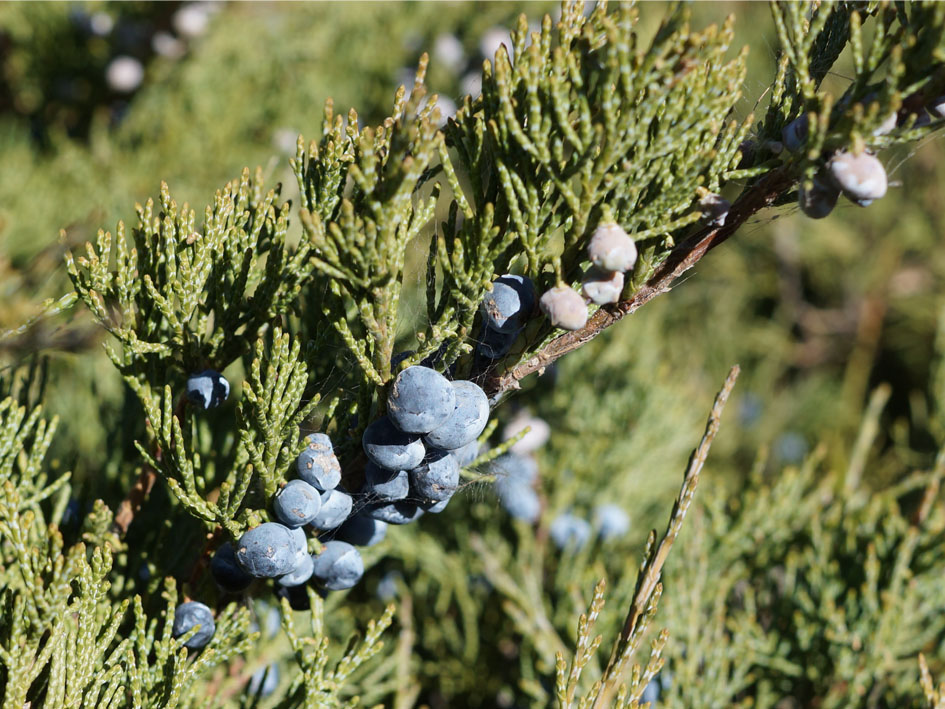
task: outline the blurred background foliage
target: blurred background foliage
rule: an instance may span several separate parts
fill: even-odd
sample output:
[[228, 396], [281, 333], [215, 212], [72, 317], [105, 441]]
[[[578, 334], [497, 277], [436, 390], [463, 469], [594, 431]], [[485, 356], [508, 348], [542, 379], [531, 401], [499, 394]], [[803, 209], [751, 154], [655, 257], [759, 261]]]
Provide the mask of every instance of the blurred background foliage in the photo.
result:
[[[671, 558], [660, 621], [671, 629], [663, 698], [675, 706], [726, 706], [751, 699], [755, 706], [912, 706], [921, 697], [915, 654], [924, 650], [935, 674], [945, 667], [941, 612], [944, 606], [941, 504], [937, 505], [900, 579], [892, 573], [937, 449], [945, 439], [945, 377], [941, 372], [945, 256], [938, 251], [945, 226], [941, 200], [945, 176], [943, 144], [933, 140], [906, 154], [883, 155], [894, 189], [866, 211], [846, 203], [823, 221], [806, 220], [793, 206], [768, 211], [701, 262], [682, 284], [536, 378], [498, 413], [504, 423], [522, 408], [550, 422], [554, 435], [538, 454], [545, 511], [537, 528], [511, 521], [486, 486], [473, 485], [442, 515], [396, 531], [366, 558], [373, 566], [360, 588], [327, 601], [330, 636], [343, 640], [395, 598], [399, 610], [382, 659], [362, 669], [361, 700], [401, 706], [542, 706], [548, 704], [555, 651], [572, 646], [576, 615], [585, 608], [597, 578], [609, 579], [608, 602], [601, 620], [606, 647], [623, 619], [646, 534], [663, 523], [713, 395], [731, 363], [743, 371], [708, 465], [693, 521]], [[468, 90], [497, 27], [510, 26], [522, 10], [536, 23], [552, 3], [355, 3], [194, 5], [82, 3], [3, 3], [0, 15], [0, 334], [36, 314], [39, 301], [69, 292], [61, 255], [117, 222], [167, 182], [178, 200], [200, 207], [245, 165], [258, 165], [294, 199], [289, 161], [299, 132], [313, 138], [328, 96], [340, 112], [354, 106], [365, 124], [383, 118], [398, 84], [410, 82], [420, 53], [430, 51], [429, 87], [455, 103]], [[114, 506], [138, 474], [131, 441], [142, 435], [138, 405], [107, 361], [87, 313], [79, 311], [0, 338], [0, 362], [7, 371], [39, 354], [49, 356], [47, 409], [63, 418], [51, 452], [54, 469], [75, 471], [78, 510], [100, 497]], [[735, 16], [736, 46], [751, 46], [744, 114], [773, 75], [769, 8], [759, 3], [696, 3], [695, 27]], [[115, 566], [144, 587], [188, 564], [186, 545], [174, 544], [161, 560], [136, 556], [134, 534], [169, 538], [172, 521], [186, 519], [166, 492], [158, 489]], [[561, 555], [548, 540], [548, 523], [561, 511], [586, 517], [605, 500], [629, 512], [632, 526], [626, 537]], [[282, 663], [284, 684], [292, 666], [288, 644], [277, 634], [261, 642], [259, 655], [237, 671], [247, 676], [268, 662]], [[888, 403], [873, 413], [874, 435], [856, 445], [871, 391], [888, 382]], [[139, 83], [113, 74], [116, 58], [139, 61]], [[651, 2], [641, 7], [643, 28], [656, 28], [665, 7]], [[845, 470], [862, 465], [855, 489], [845, 489]], [[261, 627], [274, 608], [259, 600], [254, 607]], [[884, 627], [892, 613], [903, 619], [902, 632]], [[900, 634], [914, 631], [922, 642], [902, 644]], [[413, 290], [422, 293], [421, 253]], [[846, 85], [839, 71], [827, 81]]]

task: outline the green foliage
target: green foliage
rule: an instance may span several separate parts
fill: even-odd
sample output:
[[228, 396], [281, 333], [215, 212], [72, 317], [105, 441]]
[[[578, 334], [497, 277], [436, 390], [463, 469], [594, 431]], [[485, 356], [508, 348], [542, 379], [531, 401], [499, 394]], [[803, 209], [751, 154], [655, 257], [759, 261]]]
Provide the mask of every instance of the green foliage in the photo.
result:
[[[892, 706], [917, 702], [916, 655], [924, 653], [937, 673], [945, 664], [940, 620], [941, 528], [941, 368], [929, 367], [945, 268], [937, 254], [939, 166], [924, 164], [900, 174], [893, 162], [943, 125], [940, 118], [925, 124], [924, 105], [945, 90], [945, 11], [935, 3], [772, 3], [775, 54], [772, 76], [764, 76], [765, 36], [739, 42], [738, 27], [760, 21], [756, 7], [699, 31], [703, 7], [672, 6], [658, 26], [655, 7], [593, 7], [565, 3], [558, 19], [519, 20], [507, 46], [482, 62], [480, 94], [467, 96], [445, 126], [426, 78], [456, 97], [463, 68], [450, 75], [436, 56], [438, 33], [460, 28], [458, 42], [468, 54], [501, 7], [283, 6], [262, 18], [251, 6], [226, 7], [180, 65], [156, 59], [124, 122], [109, 130], [95, 105], [77, 141], [52, 128], [36, 158], [16, 120], [4, 124], [0, 150], [22, 173], [0, 182], [0, 196], [23, 195], [3, 235], [1, 273], [30, 295], [0, 312], [0, 348], [11, 365], [49, 347], [82, 352], [3, 373], [0, 412], [1, 686], [9, 705], [205, 706], [501, 705], [636, 706], [653, 677], [673, 678], [666, 702], [683, 706]], [[205, 570], [217, 543], [269, 518], [268, 501], [287, 477], [308, 430], [331, 433], [351, 491], [360, 484], [359, 434], [383, 409], [395, 351], [413, 349], [399, 368], [427, 359], [482, 383], [497, 405], [510, 394], [553, 424], [553, 439], [538, 455], [542, 514], [536, 525], [508, 521], [488, 491], [488, 462], [513, 443], [497, 435], [509, 411], [499, 406], [483, 439], [493, 446], [462, 473], [466, 484], [447, 512], [400, 530], [366, 553], [363, 586], [324, 600], [309, 588], [310, 612], [281, 603], [282, 634], [252, 631], [248, 597], [267, 598], [272, 592], [259, 581], [239, 600], [222, 595]], [[527, 274], [540, 288], [580, 282], [588, 236], [604, 220], [617, 220], [637, 241], [641, 255], [619, 303], [595, 310], [585, 330], [562, 334], [536, 315], [502, 362], [477, 357], [478, 304], [497, 274]], [[907, 202], [887, 196], [863, 220], [843, 211], [791, 241], [792, 219], [776, 222], [774, 247], [745, 235], [760, 209], [789, 202], [835, 150], [882, 150], [890, 172], [916, 188]], [[726, 428], [713, 453], [706, 499], [692, 499], [731, 379], [690, 462], [664, 537], [655, 534], [715, 378], [738, 358], [750, 392], [764, 392], [764, 424]], [[628, 537], [558, 550], [549, 537], [551, 521], [565, 510], [587, 517], [602, 500], [630, 509], [634, 525]], [[218, 627], [210, 647], [191, 654], [169, 632], [176, 603], [193, 597], [213, 606]], [[207, 367], [227, 373], [232, 400], [213, 412], [195, 413], [182, 394], [186, 376]], [[609, 327], [678, 282], [679, 276], [741, 227], [745, 237], [710, 257], [696, 282], [654, 303], [616, 332]], [[158, 174], [175, 186], [137, 208], [137, 224], [78, 243], [157, 182]], [[847, 450], [865, 394], [886, 375], [883, 356], [908, 362], [912, 381], [877, 390], [855, 444]], [[40, 11], [11, 5], [18, 66], [44, 66], [42, 41], [28, 49], [24, 30]], [[241, 696], [249, 674], [271, 661], [285, 671], [273, 698]], [[270, 141], [274, 126], [305, 129], [287, 166], [277, 169]], [[797, 468], [778, 434], [793, 427], [823, 444]], [[781, 150], [781, 128], [806, 113], [811, 137], [799, 154]], [[186, 204], [246, 161], [268, 164], [218, 189], [203, 212]], [[722, 192], [734, 202], [724, 225], [706, 222], [698, 207], [705, 195]], [[816, 337], [822, 319], [850, 332], [851, 351], [835, 354]], [[26, 264], [33, 230], [51, 232], [73, 222], [35, 264]], [[89, 316], [102, 332], [114, 376], [88, 348]], [[47, 279], [37, 270], [62, 251], [75, 293], [64, 294], [62, 271]], [[393, 59], [418, 64], [412, 85], [392, 93]], [[921, 261], [916, 300], [896, 296], [911, 260]], [[869, 303], [893, 313], [890, 336], [873, 335]], [[19, 91], [41, 96], [50, 83], [9, 72]], [[43, 400], [66, 424], [57, 440], [38, 403]], [[832, 356], [812, 366], [799, 350], [812, 343]], [[910, 225], [895, 241], [879, 234], [899, 220]], [[425, 34], [414, 48], [398, 44], [416, 26]], [[52, 33], [63, 26], [65, 7], [51, 7]], [[69, 330], [51, 335], [79, 300]], [[923, 693], [939, 703], [924, 663]], [[328, 92], [321, 125], [310, 120]], [[898, 127], [875, 134], [892, 112]], [[644, 549], [638, 575], [626, 565]], [[294, 176], [300, 195], [282, 194]], [[749, 91], [759, 116], [744, 111]]]

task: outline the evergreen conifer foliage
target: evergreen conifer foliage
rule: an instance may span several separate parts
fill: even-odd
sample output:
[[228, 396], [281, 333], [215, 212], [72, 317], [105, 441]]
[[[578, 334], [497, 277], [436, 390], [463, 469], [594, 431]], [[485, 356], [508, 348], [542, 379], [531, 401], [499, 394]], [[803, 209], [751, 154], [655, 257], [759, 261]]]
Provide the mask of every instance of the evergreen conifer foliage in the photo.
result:
[[[390, 116], [378, 126], [362, 127], [353, 108], [344, 118], [327, 101], [319, 138], [306, 142], [300, 135], [292, 168], [299, 187], [300, 239], [289, 238], [292, 205], [248, 169], [217, 192], [202, 214], [175, 201], [164, 183], [158, 199], [137, 207], [137, 225], [99, 234], [83, 255], [67, 254], [66, 267], [77, 296], [111, 337], [107, 354], [141, 404], [136, 484], [116, 513], [100, 501], [83, 523], [82, 541], [67, 547], [60, 531], [70, 491], [68, 475], [49, 480], [42, 463], [57, 424], [11, 398], [0, 403], [0, 544], [6, 584], [0, 592], [0, 681], [6, 705], [188, 706], [202, 703], [197, 687], [212, 671], [255, 647], [248, 608], [208, 583], [207, 561], [214, 548], [273, 518], [269, 504], [306, 444], [303, 432], [315, 429], [331, 435], [341, 460], [345, 490], [357, 491], [363, 478], [362, 433], [383, 414], [390, 384], [400, 371], [424, 362], [456, 378], [477, 381], [497, 406], [526, 376], [540, 371], [649, 301], [763, 208], [793, 201], [800, 186], [809, 191], [831, 156], [911, 144], [943, 126], [942, 118], [926, 121], [924, 106], [945, 91], [945, 6], [937, 4], [772, 3], [780, 51], [763, 118], [739, 117], [748, 54], [731, 52], [733, 22], [695, 32], [684, 7], [675, 7], [648, 42], [638, 32], [638, 7], [600, 3], [587, 15], [572, 1], [532, 32], [523, 16], [506, 47], [483, 65], [481, 95], [467, 97], [442, 129], [434, 96], [425, 95], [425, 54], [412, 87], [397, 90]], [[481, 538], [472, 539], [519, 632], [535, 641], [535, 672], [549, 679], [553, 690], [531, 688], [533, 698], [570, 706], [635, 706], [661, 667], [667, 632], [659, 631], [643, 666], [633, 663], [657, 617], [663, 565], [680, 529], [737, 371], [733, 370], [713, 408], [705, 435], [691, 458], [664, 537], [651, 535], [626, 617], [606, 659], [598, 654], [603, 637], [591, 633], [604, 608], [604, 584], [597, 585], [572, 649], [528, 586]], [[626, 273], [618, 302], [589, 306], [587, 324], [563, 334], [533, 310], [503, 356], [482, 358], [473, 345], [487, 337], [479, 306], [497, 277], [514, 272], [530, 279], [539, 291], [581, 287], [590, 239], [599, 225], [614, 223], [631, 236], [639, 256]], [[391, 605], [341, 657], [329, 653], [323, 598], [307, 586], [281, 598], [283, 626], [299, 667], [279, 706], [342, 706], [355, 694], [354, 673], [380, 650], [394, 611]], [[193, 550], [189, 574], [167, 575], [158, 595], [142, 596], [115, 571], [115, 559], [128, 551], [128, 528], [158, 478], [172, 494], [171, 503], [202, 524], [207, 548]], [[193, 594], [216, 610], [216, 631], [206, 648], [191, 652], [170, 632], [176, 605]], [[207, 413], [187, 403], [184, 384], [192, 374], [209, 370], [245, 375], [226, 403]], [[417, 327], [406, 312], [412, 247], [425, 246], [424, 322]], [[854, 70], [845, 93], [834, 97], [820, 85], [847, 47]], [[393, 364], [404, 326], [413, 328], [415, 351]], [[723, 190], [734, 198], [727, 215], [703, 214]], [[311, 626], [300, 633], [292, 609], [308, 606]], [[483, 463], [505, 453], [515, 438], [478, 459]], [[73, 295], [49, 305], [49, 315], [72, 304]], [[273, 594], [255, 581], [246, 596]], [[798, 141], [798, 150], [785, 145], [789, 125]], [[368, 572], [381, 553], [365, 553]]]

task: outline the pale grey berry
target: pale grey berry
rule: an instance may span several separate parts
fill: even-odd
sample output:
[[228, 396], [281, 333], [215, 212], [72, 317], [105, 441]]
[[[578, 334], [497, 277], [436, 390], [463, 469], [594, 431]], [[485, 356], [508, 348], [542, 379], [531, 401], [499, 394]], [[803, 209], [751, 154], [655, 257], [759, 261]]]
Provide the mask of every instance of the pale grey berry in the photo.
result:
[[928, 107], [928, 111], [937, 118], [945, 118], [945, 94], [932, 100]]
[[609, 271], [593, 266], [585, 273], [582, 282], [582, 291], [584, 296], [592, 302], [599, 305], [614, 303], [618, 302], [624, 286], [624, 274], [620, 271]]
[[593, 234], [587, 248], [587, 254], [589, 259], [594, 265], [606, 270], [626, 272], [632, 269], [637, 259], [637, 248], [632, 238], [617, 223], [603, 223], [598, 225]]
[[848, 152], [839, 152], [828, 163], [828, 170], [834, 182], [849, 199], [862, 206], [882, 197], [886, 194], [888, 183], [886, 172], [881, 162], [875, 157], [864, 151], [858, 155]]
[[558, 286], [545, 291], [540, 300], [540, 306], [542, 310], [554, 326], [567, 330], [579, 330], [587, 323], [587, 306], [582, 296], [568, 286]]

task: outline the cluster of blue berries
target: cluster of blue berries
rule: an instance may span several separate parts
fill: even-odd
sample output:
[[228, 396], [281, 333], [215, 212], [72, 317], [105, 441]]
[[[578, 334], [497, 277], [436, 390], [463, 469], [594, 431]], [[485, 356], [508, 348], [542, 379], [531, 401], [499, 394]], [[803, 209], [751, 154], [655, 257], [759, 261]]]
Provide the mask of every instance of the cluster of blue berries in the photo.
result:
[[491, 292], [487, 293], [480, 305], [480, 310], [484, 327], [477, 348], [478, 354], [488, 360], [500, 359], [508, 353], [535, 307], [536, 303], [536, 295], [534, 286], [531, 280], [524, 276], [509, 274], [504, 274], [493, 283]]
[[330, 439], [326, 434], [316, 433], [307, 437], [307, 446], [295, 462], [299, 478], [288, 481], [273, 497], [272, 508], [277, 521], [264, 523], [245, 532], [234, 547], [228, 541], [219, 547], [210, 563], [211, 572], [222, 589], [232, 592], [242, 591], [256, 578], [275, 578], [278, 593], [288, 596], [294, 606], [305, 595], [303, 586], [311, 580], [322, 591], [343, 590], [353, 587], [363, 575], [364, 567], [360, 553], [350, 542], [335, 538], [323, 543], [321, 553], [309, 554], [306, 526], [324, 532], [341, 528], [351, 516], [353, 505], [352, 496], [340, 488], [341, 469]]
[[439, 513], [444, 509], [459, 486], [460, 470], [477, 458], [478, 439], [488, 423], [489, 403], [484, 391], [473, 382], [463, 380], [451, 381], [434, 369], [423, 366], [411, 366], [403, 370], [392, 383], [387, 400], [387, 414], [368, 425], [362, 437], [362, 446], [368, 461], [365, 470], [365, 482], [361, 492], [366, 503], [355, 531], [370, 532], [367, 520], [383, 524], [404, 524], [414, 521], [426, 512]]

